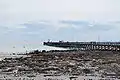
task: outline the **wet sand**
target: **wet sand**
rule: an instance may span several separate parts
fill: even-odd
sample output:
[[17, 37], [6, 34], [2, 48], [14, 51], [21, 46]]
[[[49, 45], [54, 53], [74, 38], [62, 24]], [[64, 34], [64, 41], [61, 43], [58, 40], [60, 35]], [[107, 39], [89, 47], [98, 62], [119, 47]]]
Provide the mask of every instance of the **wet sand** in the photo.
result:
[[27, 54], [29, 56], [24, 57], [12, 58], [5, 58], [4, 60], [0, 61], [0, 80], [39, 80], [120, 80], [120, 52], [108, 51], [56, 51], [42, 52], [37, 51]]

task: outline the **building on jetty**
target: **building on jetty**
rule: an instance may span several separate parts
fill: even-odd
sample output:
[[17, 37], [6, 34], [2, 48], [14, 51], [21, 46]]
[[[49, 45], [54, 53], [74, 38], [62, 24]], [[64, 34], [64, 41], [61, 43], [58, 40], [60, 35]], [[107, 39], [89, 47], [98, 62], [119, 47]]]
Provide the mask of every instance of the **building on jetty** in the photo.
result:
[[105, 51], [103, 50], [108, 51], [106, 50], [111, 51], [120, 51], [120, 42], [65, 42], [61, 41], [57, 42], [51, 42], [47, 41], [49, 42], [45, 42], [42, 44], [49, 46], [58, 47], [71, 49], [82, 50], [98, 50], [103, 51], [101, 50]]

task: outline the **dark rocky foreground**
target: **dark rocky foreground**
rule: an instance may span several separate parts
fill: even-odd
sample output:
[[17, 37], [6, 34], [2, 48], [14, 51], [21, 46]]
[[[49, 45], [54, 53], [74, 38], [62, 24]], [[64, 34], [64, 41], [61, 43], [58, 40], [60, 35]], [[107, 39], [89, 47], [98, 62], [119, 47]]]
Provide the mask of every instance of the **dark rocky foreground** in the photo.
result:
[[51, 51], [47, 52], [43, 51], [43, 52], [35, 51], [25, 55], [29, 55], [27, 57], [13, 58], [5, 58], [5, 59], [0, 61], [0, 80], [15, 80], [13, 79], [18, 80], [119, 80], [120, 78], [120, 52], [108, 51]]

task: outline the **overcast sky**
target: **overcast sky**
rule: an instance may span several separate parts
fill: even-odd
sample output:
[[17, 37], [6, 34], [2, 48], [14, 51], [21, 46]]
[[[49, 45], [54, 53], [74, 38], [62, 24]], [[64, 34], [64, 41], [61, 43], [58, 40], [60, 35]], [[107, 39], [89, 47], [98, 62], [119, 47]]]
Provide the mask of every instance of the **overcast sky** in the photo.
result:
[[[0, 47], [0, 51], [4, 51], [9, 50], [13, 47], [11, 46], [21, 47], [25, 45], [30, 46], [37, 48], [41, 42], [45, 41], [48, 39], [50, 39], [54, 41], [58, 40], [73, 41], [98, 41], [98, 36], [100, 39], [100, 41], [120, 41], [120, 0], [0, 0]], [[18, 50], [20, 49], [19, 47]]]

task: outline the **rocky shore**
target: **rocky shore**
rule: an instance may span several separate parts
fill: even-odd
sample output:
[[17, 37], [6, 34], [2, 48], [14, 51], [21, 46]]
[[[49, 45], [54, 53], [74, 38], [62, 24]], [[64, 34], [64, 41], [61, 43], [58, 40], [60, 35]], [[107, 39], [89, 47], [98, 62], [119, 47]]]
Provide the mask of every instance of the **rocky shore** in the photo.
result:
[[36, 51], [25, 54], [27, 55], [26, 57], [14, 58], [6, 58], [0, 61], [0, 80], [39, 80], [120, 80], [120, 52], [110, 51], [47, 51], [49, 52], [44, 51], [40, 52], [41, 51]]

